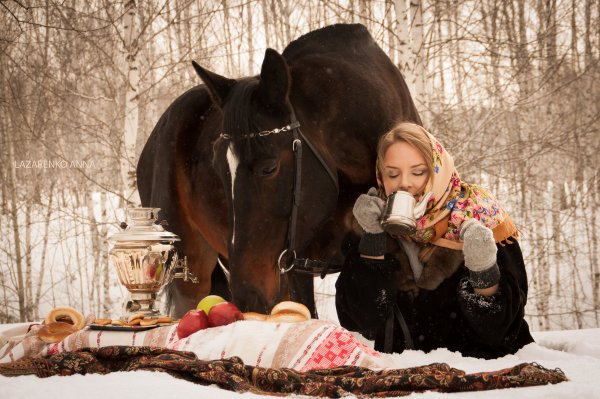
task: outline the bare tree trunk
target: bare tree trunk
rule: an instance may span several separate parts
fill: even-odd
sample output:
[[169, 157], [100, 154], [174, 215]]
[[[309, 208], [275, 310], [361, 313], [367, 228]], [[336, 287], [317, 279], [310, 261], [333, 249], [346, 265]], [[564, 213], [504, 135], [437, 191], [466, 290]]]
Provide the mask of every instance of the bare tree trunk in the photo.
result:
[[[443, 48], [441, 44], [443, 39], [443, 27], [442, 16], [443, 14], [439, 2], [435, 2], [434, 9], [434, 22], [435, 26], [436, 38], [437, 42], [440, 43], [436, 48], [437, 57], [435, 57], [433, 61], [437, 63], [437, 67], [434, 71], [436, 70], [440, 80], [440, 89], [438, 92], [438, 97], [441, 104], [446, 104], [446, 85], [444, 69], [444, 53]], [[441, 106], [439, 112], [441, 112]]]
[[39, 307], [41, 296], [41, 292], [43, 284], [45, 272], [47, 251], [49, 238], [49, 227], [52, 215], [52, 211], [54, 190], [54, 183], [53, 181], [49, 188], [48, 197], [48, 202], [46, 214], [44, 220], [44, 233], [42, 247], [42, 252], [40, 258], [40, 268], [39, 275], [35, 292], [34, 306], [35, 312], [34, 320], [39, 318]]
[[387, 27], [386, 31], [388, 40], [388, 49], [387, 53], [393, 63], [396, 64], [396, 48], [395, 37], [396, 31], [395, 26], [395, 21], [393, 17], [393, 0], [385, 0], [386, 18], [386, 23]]
[[266, 47], [271, 47], [270, 21], [269, 18], [269, 8], [267, 4], [267, 0], [261, 0], [261, 5], [263, 20], [263, 26], [265, 35]]
[[[596, 27], [599, 22], [600, 24], [600, 0], [596, 0], [597, 12], [596, 10], [597, 20]], [[596, 33], [597, 35], [597, 43], [596, 48], [600, 48], [600, 29], [597, 29]]]
[[[10, 196], [10, 214], [13, 233], [15, 261], [17, 274], [17, 291], [19, 310], [19, 322], [25, 322], [27, 316], [25, 306], [25, 289], [23, 277], [23, 260], [21, 250], [21, 235], [19, 226], [18, 211], [18, 201], [19, 201], [16, 184], [17, 180], [15, 167], [11, 167], [9, 172], [8, 172]], [[15, 160], [14, 151], [14, 144], [13, 140], [8, 140], [8, 156], [10, 160]]]
[[230, 26], [230, 17], [229, 8], [227, 0], [222, 0], [223, 12], [224, 18], [225, 46], [227, 54], [226, 55], [227, 75], [231, 76], [233, 72], [232, 57], [233, 57], [232, 38]]
[[33, 316], [32, 311], [33, 304], [32, 285], [32, 252], [31, 231], [32, 219], [31, 221], [32, 204], [27, 201], [25, 208], [25, 263], [26, 267], [25, 276], [25, 298], [26, 320], [31, 321]]
[[284, 45], [288, 43], [292, 40], [291, 28], [290, 23], [290, 16], [291, 12], [289, 4], [289, 0], [277, 0], [279, 6], [281, 23], [283, 36], [284, 40]]
[[[554, 250], [554, 255], [551, 261], [555, 269], [558, 271], [563, 263], [562, 232], [563, 231], [561, 221], [561, 217], [563, 209], [560, 205], [561, 204], [564, 191], [562, 184], [554, 184], [553, 181], [551, 185], [553, 206], [547, 209], [552, 209], [551, 213], [552, 231], [551, 237]], [[560, 279], [557, 278], [554, 283], [555, 297], [559, 297], [560, 285]], [[549, 254], [551, 251], [545, 251]]]
[[[71, 271], [71, 265], [72, 255], [66, 241], [67, 234], [66, 230], [68, 225], [68, 220], [60, 224], [59, 232], [59, 236], [61, 241], [61, 251], [64, 268], [64, 277], [65, 291], [67, 296], [66, 301], [69, 305], [73, 303], [72, 287], [73, 277]], [[61, 190], [62, 209], [66, 209], [70, 206], [65, 196], [65, 189]], [[70, 192], [67, 192], [67, 196], [71, 197], [70, 196]]]
[[246, 17], [247, 25], [247, 36], [248, 58], [248, 66], [247, 70], [248, 74], [252, 74], [254, 70], [254, 50], [253, 41], [254, 37], [253, 30], [253, 5], [249, 3], [246, 7], [247, 13]]
[[457, 21], [459, 21], [459, 8], [461, 3], [456, 0], [447, 0], [448, 9], [452, 11], [452, 20], [457, 22], [452, 23], [449, 17], [447, 26], [450, 37], [451, 49], [454, 57], [451, 57], [453, 69], [453, 79], [456, 87], [455, 89], [458, 101], [461, 106], [464, 104], [463, 93], [463, 82], [462, 61], [460, 45], [459, 28]]
[[579, 58], [577, 48], [577, 27], [576, 20], [577, 2], [576, 0], [572, 0], [571, 7], [572, 7], [571, 12], [571, 46], [570, 50], [571, 54], [571, 68], [575, 71], [579, 71]]
[[92, 277], [89, 284], [91, 288], [89, 296], [90, 306], [90, 310], [95, 314], [100, 315], [99, 305], [101, 302], [100, 297], [99, 282], [100, 278], [99, 267], [102, 251], [99, 234], [98, 225], [94, 212], [94, 206], [91, 193], [86, 196], [87, 206], [87, 211], [89, 223], [89, 231], [92, 250], [92, 257], [93, 261], [92, 268]]
[[410, 28], [410, 9], [407, 5], [407, 0], [394, 0], [396, 15], [398, 30], [398, 40], [399, 42], [397, 47], [398, 51], [397, 57], [398, 61], [398, 66], [403, 75], [411, 93], [414, 93], [413, 80], [413, 71], [412, 67], [414, 63], [411, 45]]
[[[176, 63], [178, 59], [176, 55], [173, 47], [173, 43], [175, 43], [174, 34], [178, 33], [179, 29], [176, 28], [174, 24], [170, 24], [167, 28], [167, 34], [168, 38], [167, 43], [168, 52], [170, 60], [170, 64], [172, 65]], [[176, 9], [174, 13], [171, 8], [171, 1], [165, 2], [165, 7], [166, 17], [167, 21], [175, 19], [174, 18], [173, 14], [176, 14], [177, 10]]]
[[528, 41], [527, 36], [527, 23], [525, 13], [525, 0], [518, 0], [518, 38], [516, 53], [517, 70], [520, 93], [520, 99], [523, 100], [530, 97], [531, 91], [532, 78], [529, 57], [529, 52], [527, 46]]
[[111, 265], [109, 264], [107, 243], [108, 231], [107, 199], [106, 193], [102, 191], [100, 200], [101, 202], [101, 209], [102, 219], [100, 233], [100, 239], [103, 244], [101, 248], [101, 255], [102, 262], [101, 262], [103, 273], [103, 313], [106, 315], [110, 314], [112, 307], [112, 301], [110, 296], [111, 270]]
[[126, 83], [124, 124], [121, 153], [121, 175], [123, 186], [124, 199], [128, 203], [139, 204], [140, 200], [135, 185], [136, 145], [139, 120], [139, 88], [140, 68], [138, 57], [140, 38], [139, 18], [137, 6], [135, 0], [128, 0], [125, 6], [125, 13], [123, 19], [124, 44], [125, 48], [125, 69], [127, 78]]
[[411, 38], [412, 43], [411, 48], [413, 53], [412, 57], [414, 61], [413, 71], [414, 87], [413, 95], [416, 100], [417, 104], [427, 104], [427, 99], [426, 101], [425, 78], [426, 74], [423, 57], [423, 13], [421, 0], [410, 0], [412, 21], [411, 26]]
[[[248, 75], [243, 71], [242, 62], [242, 53], [244, 49], [243, 33], [242, 33], [235, 40], [237, 44], [236, 59], [236, 72], [234, 76]], [[244, 22], [245, 24], [244, 17], [244, 6], [243, 4], [238, 7], [238, 17], [235, 24], [239, 26], [239, 31], [243, 32], [245, 31]]]
[[[600, 309], [600, 268], [598, 264], [598, 238], [597, 229], [599, 225], [598, 220], [598, 215], [597, 210], [599, 202], [599, 199], [597, 195], [597, 191], [593, 189], [593, 187], [597, 187], [600, 182], [597, 175], [597, 172], [593, 172], [595, 173], [591, 183], [592, 188], [589, 192], [590, 197], [591, 223], [591, 240], [590, 238], [591, 245], [590, 268], [592, 279], [592, 283], [593, 303], [594, 309]], [[597, 310], [595, 314], [596, 327], [600, 326], [599, 315]]]
[[[585, 28], [584, 31], [584, 41], [585, 45], [584, 56], [585, 70], [587, 71], [591, 66], [593, 60], [591, 36], [592, 32], [591, 26], [591, 15], [592, 11], [591, 8], [591, 4], [592, 0], [585, 0], [584, 13]], [[600, 12], [600, 1], [598, 1], [598, 11]], [[597, 22], [600, 22], [600, 13], [599, 15]], [[598, 30], [599, 34], [600, 36], [600, 30]]]
[[[80, 304], [78, 308], [83, 312], [85, 312], [84, 280], [84, 274], [87, 274], [87, 260], [85, 256], [85, 230], [82, 222], [75, 222], [73, 228], [75, 232], [75, 256], [77, 268], [77, 272], [79, 283], [79, 298]], [[73, 194], [77, 199], [77, 203], [76, 212], [81, 212], [80, 201], [80, 197], [81, 193], [79, 191]], [[83, 240], [84, 245], [83, 254], [82, 254], [80, 249], [81, 245], [79, 241]], [[85, 220], [82, 216], [79, 220]]]

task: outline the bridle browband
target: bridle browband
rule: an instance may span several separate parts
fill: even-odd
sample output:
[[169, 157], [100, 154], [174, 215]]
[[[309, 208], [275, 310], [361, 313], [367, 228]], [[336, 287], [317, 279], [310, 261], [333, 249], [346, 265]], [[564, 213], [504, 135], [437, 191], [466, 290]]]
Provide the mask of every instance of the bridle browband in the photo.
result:
[[[235, 138], [235, 140], [239, 140], [260, 137], [265, 137], [273, 134], [277, 134], [286, 132], [300, 127], [300, 123], [296, 120], [296, 121], [293, 120], [290, 124], [283, 127], [270, 130], [261, 131], [256, 133], [245, 134]], [[232, 135], [225, 133], [221, 133], [219, 136], [220, 139], [229, 140], [234, 139]]]
[[[264, 130], [259, 132], [246, 134], [234, 137], [226, 133], [221, 133], [218, 139], [227, 140], [233, 140], [250, 139], [258, 137], [266, 137], [272, 135], [292, 131], [292, 149], [294, 153], [295, 164], [294, 187], [293, 192], [292, 209], [288, 226], [287, 243], [287, 247], [281, 253], [278, 258], [278, 269], [281, 275], [285, 274], [293, 269], [298, 273], [309, 274], [320, 274], [322, 279], [326, 274], [340, 272], [341, 266], [337, 265], [333, 265], [328, 262], [301, 258], [297, 258], [296, 249], [296, 230], [299, 206], [300, 206], [302, 177], [302, 154], [303, 144], [306, 144], [316, 158], [326, 171], [334, 185], [337, 196], [339, 193], [339, 185], [337, 176], [332, 170], [317, 150], [301, 131], [299, 122], [296, 117], [293, 107], [291, 107], [290, 123], [283, 127], [270, 130]], [[291, 255], [292, 259], [288, 266], [285, 263], [286, 255]], [[229, 272], [219, 260], [219, 264], [227, 276]]]

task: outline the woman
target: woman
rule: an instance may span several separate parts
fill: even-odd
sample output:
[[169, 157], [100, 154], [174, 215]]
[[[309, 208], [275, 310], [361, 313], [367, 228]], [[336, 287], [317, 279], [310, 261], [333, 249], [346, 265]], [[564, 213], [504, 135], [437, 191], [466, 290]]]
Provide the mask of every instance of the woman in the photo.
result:
[[[430, 350], [443, 347], [469, 356], [491, 358], [513, 353], [526, 344], [533, 342], [524, 315], [527, 293], [527, 278], [521, 251], [516, 240], [518, 233], [509, 216], [488, 191], [478, 186], [462, 182], [454, 167], [453, 159], [436, 139], [420, 126], [410, 123], [400, 123], [379, 140], [376, 172], [379, 190], [373, 188], [358, 198], [354, 207], [354, 215], [364, 232], [357, 249], [350, 252], [336, 284], [336, 305], [341, 325], [375, 341], [375, 349], [388, 352], [401, 352], [405, 349]], [[392, 236], [384, 231], [381, 222], [386, 198], [396, 191], [409, 192], [418, 202], [427, 201], [424, 215], [417, 219], [416, 232], [406, 236]]]

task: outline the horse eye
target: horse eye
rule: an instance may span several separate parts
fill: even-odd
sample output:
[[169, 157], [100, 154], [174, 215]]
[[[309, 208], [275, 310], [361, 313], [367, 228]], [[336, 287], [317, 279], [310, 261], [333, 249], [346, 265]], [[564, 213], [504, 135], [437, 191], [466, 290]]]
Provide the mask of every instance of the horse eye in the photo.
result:
[[256, 174], [260, 177], [267, 177], [271, 176], [277, 172], [278, 168], [278, 163], [274, 160], [268, 160], [260, 162], [254, 169]]

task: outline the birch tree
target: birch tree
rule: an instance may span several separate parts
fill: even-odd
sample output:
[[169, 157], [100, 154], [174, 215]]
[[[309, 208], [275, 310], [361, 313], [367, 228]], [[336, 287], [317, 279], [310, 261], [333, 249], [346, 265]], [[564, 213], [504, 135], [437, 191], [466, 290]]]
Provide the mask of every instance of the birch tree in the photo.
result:
[[121, 161], [121, 176], [123, 187], [123, 196], [126, 203], [139, 204], [140, 202], [135, 183], [136, 147], [139, 119], [139, 88], [140, 68], [138, 57], [140, 38], [140, 26], [138, 12], [138, 7], [135, 0], [128, 0], [124, 5], [124, 13], [122, 26], [123, 34], [124, 57], [123, 61], [126, 79], [125, 85], [124, 125], [122, 138]]
[[398, 64], [410, 90], [411, 94], [419, 109], [419, 104], [424, 104], [425, 100], [425, 88], [424, 84], [425, 72], [422, 56], [423, 28], [422, 9], [420, 0], [394, 0], [398, 30]]

